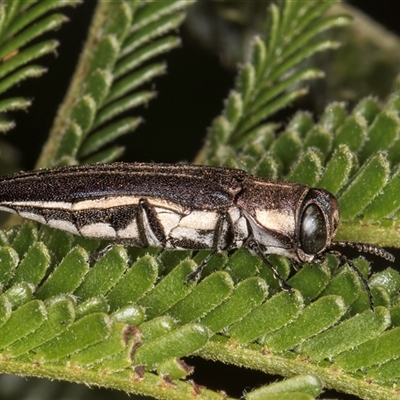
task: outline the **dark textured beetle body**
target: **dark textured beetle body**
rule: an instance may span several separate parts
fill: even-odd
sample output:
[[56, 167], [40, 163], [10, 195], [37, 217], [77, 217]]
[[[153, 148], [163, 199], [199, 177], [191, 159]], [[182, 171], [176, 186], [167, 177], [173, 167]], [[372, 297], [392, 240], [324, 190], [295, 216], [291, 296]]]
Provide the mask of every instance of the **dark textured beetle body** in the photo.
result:
[[[245, 246], [265, 260], [265, 254], [282, 254], [300, 262], [320, 260], [333, 244], [347, 244], [359, 247], [364, 245], [333, 241], [339, 222], [338, 203], [333, 195], [322, 189], [313, 189], [301, 184], [271, 181], [253, 176], [241, 170], [176, 164], [115, 163], [68, 167], [15, 174], [0, 179], [0, 209], [82, 236], [123, 242], [138, 247], [155, 246], [174, 249], [208, 249], [216, 252]], [[392, 260], [393, 256], [376, 246], [366, 245], [360, 249]]]
[[117, 163], [109, 165], [94, 165], [54, 169], [13, 175], [0, 180], [0, 208], [54, 227], [89, 237], [124, 241], [140, 247], [151, 245], [168, 248], [224, 250], [244, 246], [251, 237], [257, 242], [264, 253], [282, 254], [300, 261], [309, 261], [329, 247], [337, 228], [339, 216], [337, 202], [331, 194], [321, 189], [311, 189], [304, 185], [271, 181], [249, 175], [245, 171], [201, 166], [153, 164], [134, 164]]

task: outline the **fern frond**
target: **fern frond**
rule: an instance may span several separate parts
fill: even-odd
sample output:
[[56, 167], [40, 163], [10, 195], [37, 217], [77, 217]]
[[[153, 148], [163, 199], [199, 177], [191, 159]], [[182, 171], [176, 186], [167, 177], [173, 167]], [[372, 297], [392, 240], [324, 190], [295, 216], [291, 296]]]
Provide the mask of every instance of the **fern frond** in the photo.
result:
[[237, 79], [236, 86], [227, 99], [225, 109], [222, 116], [215, 120], [210, 130], [207, 142], [197, 162], [221, 165], [240, 166], [224, 152], [225, 146], [231, 146], [238, 150], [255, 135], [254, 131], [260, 129], [260, 123], [278, 110], [285, 107], [306, 93], [306, 89], [301, 88], [302, 82], [323, 77], [322, 71], [307, 67], [300, 67], [299, 63], [318, 52], [336, 48], [339, 44], [328, 39], [317, 39], [319, 34], [335, 26], [339, 26], [348, 22], [348, 18], [342, 16], [330, 17], [321, 16], [330, 5], [329, 2], [302, 4], [302, 7], [293, 2], [285, 2], [281, 8], [271, 5], [269, 28], [265, 40], [255, 37], [252, 46], [252, 59], [242, 67]]
[[[59, 46], [57, 40], [48, 40], [29, 46], [29, 43], [49, 31], [56, 30], [68, 19], [60, 13], [55, 13], [45, 16], [51, 11], [65, 6], [78, 4], [81, 0], [70, 0], [66, 1], [56, 0], [55, 1], [27, 2], [6, 2], [0, 5], [0, 58], [2, 62], [0, 66], [0, 90], [1, 94], [28, 78], [41, 77], [47, 70], [30, 62], [54, 51]], [[20, 110], [24, 110], [30, 106], [31, 101], [19, 98], [10, 98], [2, 101], [1, 112]], [[4, 132], [14, 127], [14, 122], [0, 122], [0, 132]]]
[[49, 141], [39, 161], [38, 166], [54, 166], [68, 163], [75, 164], [80, 160], [85, 163], [111, 161], [121, 154], [122, 148], [106, 147], [117, 138], [135, 130], [142, 120], [140, 117], [121, 117], [125, 113], [148, 103], [157, 94], [152, 90], [137, 91], [139, 87], [165, 72], [165, 64], [158, 62], [150, 62], [153, 58], [169, 51], [179, 45], [180, 41], [175, 35], [166, 35], [172, 30], [176, 29], [183, 21], [185, 8], [190, 5], [192, 1], [169, 0], [161, 2], [145, 2], [129, 1], [113, 2], [103, 1], [99, 3], [88, 39], [69, 92], [60, 111], [51, 133]]
[[[394, 93], [385, 105], [380, 105], [371, 99], [362, 100], [351, 113], [347, 113], [342, 104], [332, 104], [327, 107], [319, 122], [314, 126], [307, 125], [304, 129], [299, 123], [308, 118], [308, 114], [298, 113], [269, 148], [265, 148], [281, 167], [279, 178], [325, 188], [337, 196], [341, 212], [341, 223], [339, 229], [338, 238], [348, 240], [380, 244], [386, 246], [397, 246], [399, 242], [397, 231], [397, 215], [400, 205], [397, 199], [399, 190], [397, 149], [400, 143], [398, 133], [400, 129], [398, 93]], [[364, 117], [366, 107], [373, 108], [373, 116]], [[331, 121], [327, 127], [326, 121]]]

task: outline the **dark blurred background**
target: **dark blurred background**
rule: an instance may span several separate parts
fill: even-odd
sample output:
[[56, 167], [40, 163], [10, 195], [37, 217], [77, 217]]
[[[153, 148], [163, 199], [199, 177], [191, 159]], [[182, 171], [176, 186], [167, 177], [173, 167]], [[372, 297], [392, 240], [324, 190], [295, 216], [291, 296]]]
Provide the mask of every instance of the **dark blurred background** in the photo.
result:
[[[127, 147], [124, 161], [147, 161], [164, 162], [191, 161], [201, 146], [206, 132], [213, 118], [219, 114], [223, 107], [223, 102], [234, 83], [235, 71], [227, 66], [220, 54], [213, 53], [195, 38], [188, 27], [184, 26], [181, 30], [183, 45], [165, 56], [168, 66], [168, 74], [156, 80], [157, 97], [145, 109], [137, 109], [134, 113], [143, 115], [146, 121], [135, 133], [122, 140]], [[55, 34], [61, 43], [57, 56], [51, 55], [39, 60], [39, 64], [48, 66], [49, 71], [43, 78], [24, 82], [13, 93], [34, 99], [33, 105], [27, 113], [21, 112], [13, 116], [17, 121], [17, 127], [4, 138], [11, 143], [20, 151], [21, 157], [20, 167], [24, 169], [32, 169], [50, 130], [54, 117], [67, 89], [69, 81], [67, 77], [71, 76], [83, 44], [95, 5], [95, 1], [86, 1], [76, 9], [66, 8], [62, 10], [71, 20]], [[270, 381], [269, 377], [262, 373], [197, 359], [189, 359], [187, 363], [197, 366], [193, 379], [199, 384], [226, 391], [229, 396], [239, 397], [246, 391]], [[393, 32], [400, 33], [399, 12], [399, 4], [396, 0], [390, 1], [355, 0], [350, 3], [371, 16], [375, 20]], [[78, 392], [87, 391], [87, 399], [91, 396], [99, 398], [116, 397], [117, 392], [92, 390], [82, 386], [74, 392], [76, 385], [69, 386], [64, 383], [53, 391], [53, 398], [76, 398]], [[9, 397], [0, 394], [2, 400], [28, 397], [27, 381], [23, 380], [17, 392], [9, 391]], [[328, 398], [338, 397], [349, 399], [356, 399], [356, 397], [326, 392], [323, 397]], [[58, 385], [58, 383], [45, 382], [38, 385]], [[65, 396], [72, 391], [75, 395]], [[288, 115], [294, 113], [292, 108]]]

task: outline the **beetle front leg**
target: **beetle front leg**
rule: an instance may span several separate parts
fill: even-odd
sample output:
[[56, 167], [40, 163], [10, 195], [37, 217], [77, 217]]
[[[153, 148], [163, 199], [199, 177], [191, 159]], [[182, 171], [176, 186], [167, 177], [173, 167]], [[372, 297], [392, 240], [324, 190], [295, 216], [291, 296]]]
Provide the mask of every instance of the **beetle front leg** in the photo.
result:
[[285, 291], [291, 293], [293, 292], [293, 288], [289, 285], [288, 285], [283, 277], [281, 277], [278, 271], [272, 264], [265, 256], [258, 242], [251, 236], [247, 240], [245, 244], [245, 247], [254, 252], [271, 270], [275, 279], [278, 280], [280, 287]]

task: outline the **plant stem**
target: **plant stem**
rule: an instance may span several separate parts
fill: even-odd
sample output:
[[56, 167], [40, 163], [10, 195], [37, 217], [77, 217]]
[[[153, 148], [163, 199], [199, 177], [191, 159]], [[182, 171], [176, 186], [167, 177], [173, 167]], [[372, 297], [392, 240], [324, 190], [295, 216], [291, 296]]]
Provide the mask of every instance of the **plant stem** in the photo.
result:
[[94, 14], [90, 30], [76, 69], [67, 93], [62, 104], [59, 109], [47, 141], [44, 146], [36, 164], [36, 168], [43, 168], [51, 166], [55, 163], [55, 159], [62, 135], [61, 135], [70, 121], [72, 111], [80, 95], [89, 71], [88, 64], [89, 66], [95, 48], [104, 28], [104, 25], [109, 17], [109, 11], [113, 6], [113, 2], [105, 1], [99, 1]]
[[263, 353], [259, 350], [254, 350], [247, 348], [220, 343], [214, 340], [210, 340], [206, 345], [198, 354], [201, 357], [208, 359], [221, 361], [227, 363], [263, 371], [270, 374], [278, 374], [288, 377], [300, 374], [314, 375], [322, 381], [324, 387], [333, 389], [358, 396], [365, 399], [386, 400], [394, 400], [399, 398], [398, 392], [394, 389], [355, 378], [334, 367], [329, 368], [311, 364], [305, 359], [294, 358], [292, 359], [274, 354]]

